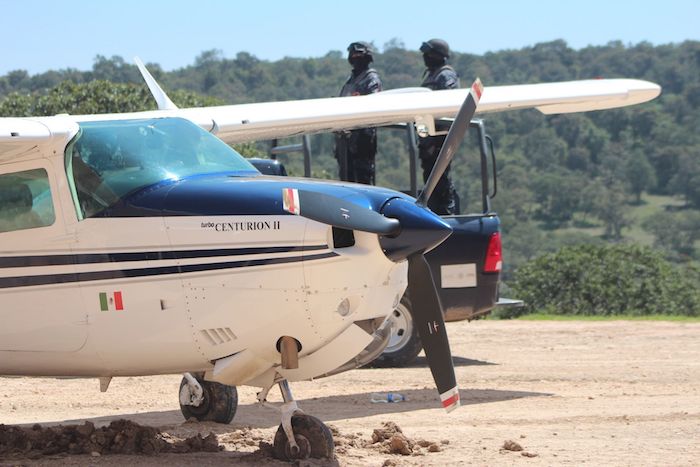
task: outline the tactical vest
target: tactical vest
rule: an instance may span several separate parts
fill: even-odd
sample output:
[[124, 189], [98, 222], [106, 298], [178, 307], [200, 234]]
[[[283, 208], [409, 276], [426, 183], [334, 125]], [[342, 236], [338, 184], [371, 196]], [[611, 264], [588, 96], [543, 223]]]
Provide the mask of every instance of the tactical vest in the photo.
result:
[[450, 65], [443, 65], [443, 66], [434, 70], [427, 69], [420, 87], [426, 87], [433, 90], [452, 89], [458, 88], [460, 84], [458, 75]]
[[351, 74], [341, 90], [340, 95], [342, 97], [357, 95], [365, 95], [381, 91], [382, 87], [381, 81], [376, 70], [372, 68], [369, 68], [356, 75]]

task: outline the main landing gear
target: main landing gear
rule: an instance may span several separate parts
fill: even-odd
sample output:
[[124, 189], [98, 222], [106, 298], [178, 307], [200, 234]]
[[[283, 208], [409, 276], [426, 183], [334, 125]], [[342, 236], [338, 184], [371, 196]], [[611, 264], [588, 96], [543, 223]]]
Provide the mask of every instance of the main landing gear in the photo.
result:
[[[334, 459], [334, 444], [331, 430], [318, 418], [304, 414], [297, 406], [287, 380], [280, 380], [278, 383], [284, 403], [280, 404], [273, 404], [265, 400], [272, 386], [265, 389], [258, 394], [258, 401], [263, 405], [280, 411], [282, 419], [274, 438], [273, 449], [274, 456], [281, 460], [289, 461], [313, 458]], [[195, 418], [199, 421], [212, 421], [226, 424], [231, 422], [236, 412], [238, 400], [236, 387], [203, 380], [202, 376], [185, 372], [180, 387], [180, 408], [185, 419]]]
[[273, 452], [275, 457], [281, 460], [290, 461], [310, 458], [325, 458], [332, 459], [334, 455], [334, 444], [331, 430], [318, 418], [302, 413], [293, 397], [287, 380], [278, 381], [284, 402], [280, 405], [273, 405], [265, 400], [270, 388], [265, 389], [258, 394], [258, 401], [265, 406], [280, 410], [282, 421], [275, 435], [273, 446]]
[[181, 382], [179, 395], [181, 412], [187, 421], [193, 417], [199, 421], [211, 421], [226, 424], [230, 423], [234, 417], [237, 409], [238, 401], [237, 390], [235, 386], [230, 386], [214, 382], [206, 381], [199, 375], [195, 376], [190, 373], [185, 373]]

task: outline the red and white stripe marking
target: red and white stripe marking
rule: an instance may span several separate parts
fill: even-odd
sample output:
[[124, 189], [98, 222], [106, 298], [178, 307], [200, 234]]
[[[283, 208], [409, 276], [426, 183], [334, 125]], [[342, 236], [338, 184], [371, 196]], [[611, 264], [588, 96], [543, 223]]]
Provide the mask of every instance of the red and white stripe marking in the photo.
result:
[[283, 209], [288, 212], [296, 215], [300, 215], [300, 207], [298, 191], [297, 189], [283, 189]]
[[457, 386], [445, 392], [440, 394], [441, 401], [443, 406], [448, 413], [460, 406], [460, 398], [458, 386]]
[[483, 91], [483, 85], [478, 77], [473, 83], [471, 89], [473, 95], [476, 102], [478, 103], [482, 95]]

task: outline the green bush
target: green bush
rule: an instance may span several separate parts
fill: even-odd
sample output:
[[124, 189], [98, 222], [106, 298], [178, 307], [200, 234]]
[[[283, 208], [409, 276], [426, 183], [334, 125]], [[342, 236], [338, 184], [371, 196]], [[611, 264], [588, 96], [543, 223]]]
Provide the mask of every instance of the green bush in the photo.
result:
[[526, 306], [502, 317], [512, 317], [522, 314], [536, 312], [563, 315], [652, 315], [659, 314], [697, 316], [700, 312], [700, 290], [698, 286], [700, 274], [696, 268], [679, 268], [664, 259], [661, 253], [646, 247], [635, 245], [589, 245], [566, 246], [554, 253], [543, 255], [519, 268], [511, 285], [516, 297], [525, 301]]

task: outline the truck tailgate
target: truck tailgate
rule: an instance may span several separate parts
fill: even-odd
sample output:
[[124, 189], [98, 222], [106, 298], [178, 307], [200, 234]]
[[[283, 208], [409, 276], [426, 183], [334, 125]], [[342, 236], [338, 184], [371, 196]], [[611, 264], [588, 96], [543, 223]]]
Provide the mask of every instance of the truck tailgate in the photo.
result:
[[500, 220], [496, 214], [477, 214], [473, 215], [448, 216], [443, 218], [453, 229], [453, 234], [444, 242], [426, 255], [432, 271], [434, 280], [445, 312], [445, 321], [456, 321], [474, 318], [487, 313], [496, 306], [498, 299], [498, 286], [501, 272], [485, 272], [484, 267], [490, 240], [494, 233], [499, 232]]

